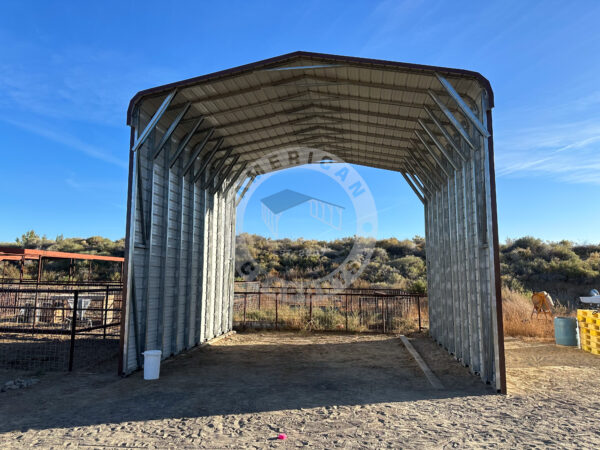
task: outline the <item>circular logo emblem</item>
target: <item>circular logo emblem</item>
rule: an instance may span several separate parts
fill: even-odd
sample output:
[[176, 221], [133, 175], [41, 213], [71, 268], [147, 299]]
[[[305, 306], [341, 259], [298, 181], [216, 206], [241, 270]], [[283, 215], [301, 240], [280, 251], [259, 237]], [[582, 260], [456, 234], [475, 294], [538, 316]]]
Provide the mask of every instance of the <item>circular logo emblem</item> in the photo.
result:
[[[373, 197], [365, 181], [353, 167], [336, 155], [323, 150], [305, 147], [289, 147], [269, 154], [253, 162], [247, 170], [247, 175], [254, 181], [247, 190], [237, 209], [237, 220], [238, 230], [235, 261], [236, 275], [246, 281], [260, 281], [261, 285], [296, 288], [300, 286], [317, 290], [325, 288], [340, 290], [350, 287], [351, 283], [360, 276], [368, 263], [374, 249], [377, 227], [377, 211]], [[306, 214], [307, 219], [313, 219], [321, 222], [320, 226], [333, 232], [350, 231], [347, 225], [344, 230], [345, 219], [353, 225], [350, 251], [335, 261], [329, 273], [302, 277], [282, 276], [270, 274], [255, 258], [255, 251], [244, 233], [244, 223], [247, 215], [253, 213], [247, 208], [253, 198], [253, 205], [260, 203], [262, 222], [275, 240], [286, 233], [285, 229], [280, 229], [280, 221], [286, 214]], [[313, 186], [326, 186], [314, 196], [315, 189], [302, 186], [296, 189], [272, 189], [281, 182], [271, 182], [280, 170], [299, 166], [312, 172], [306, 181]], [[300, 255], [318, 261], [328, 249], [312, 249], [299, 251], [310, 254]], [[331, 179], [339, 187], [333, 188]], [[346, 207], [350, 202], [353, 212]], [[319, 183], [320, 176], [324, 180]]]

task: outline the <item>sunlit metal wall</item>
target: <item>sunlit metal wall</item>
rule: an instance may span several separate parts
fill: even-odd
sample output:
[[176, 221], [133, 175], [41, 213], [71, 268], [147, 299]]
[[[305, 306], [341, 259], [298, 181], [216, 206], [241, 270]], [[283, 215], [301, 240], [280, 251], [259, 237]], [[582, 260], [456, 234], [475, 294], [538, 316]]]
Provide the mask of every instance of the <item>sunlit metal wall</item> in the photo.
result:
[[[128, 304], [123, 339], [123, 357], [121, 371], [126, 374], [142, 366], [144, 350], [161, 350], [164, 358], [225, 333], [232, 328], [234, 238], [235, 234], [235, 199], [233, 190], [218, 189], [213, 195], [210, 187], [202, 188], [202, 183], [208, 181], [212, 175], [210, 170], [195, 182], [193, 169], [184, 176], [184, 163], [190, 159], [191, 148], [186, 148], [171, 167], [175, 151], [181, 139], [170, 138], [155, 158], [157, 144], [166, 132], [158, 125], [142, 146], [132, 154], [133, 170], [130, 192], [131, 212], [128, 234], [127, 300]], [[136, 130], [144, 129], [151, 118], [140, 111]]]
[[427, 262], [430, 327], [431, 336], [473, 372], [489, 383], [493, 383], [498, 390], [504, 390], [503, 381], [497, 374], [503, 374], [502, 354], [499, 350], [498, 338], [502, 328], [497, 316], [497, 298], [499, 287], [499, 276], [496, 270], [498, 246], [495, 212], [495, 192], [493, 172], [493, 159], [490, 153], [491, 137], [491, 128], [488, 124], [491, 114], [483, 92], [478, 108], [480, 122], [489, 130], [490, 138], [484, 137], [465, 121], [463, 126], [470, 131], [469, 141], [474, 144], [472, 148], [464, 143], [442, 163], [442, 170], [435, 174], [423, 168], [421, 172], [424, 182]]

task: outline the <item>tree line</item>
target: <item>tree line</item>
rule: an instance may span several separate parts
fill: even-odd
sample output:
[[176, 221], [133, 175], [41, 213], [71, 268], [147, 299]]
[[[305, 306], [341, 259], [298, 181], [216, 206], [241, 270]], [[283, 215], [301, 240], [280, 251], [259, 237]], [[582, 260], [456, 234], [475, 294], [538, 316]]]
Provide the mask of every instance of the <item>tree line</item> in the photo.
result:
[[[262, 236], [245, 233], [237, 236], [236, 253], [244, 258], [250, 257], [258, 267], [258, 281], [273, 277], [291, 280], [307, 280], [321, 278], [335, 270], [343, 263], [354, 245], [373, 245], [373, 253], [353, 286], [360, 287], [375, 286], [382, 287], [392, 287], [418, 293], [425, 293], [427, 288], [425, 259], [426, 253], [425, 239], [419, 236], [402, 240], [391, 238], [368, 242], [363, 238], [350, 237], [329, 241], [302, 239], [270, 239]], [[501, 273], [503, 285], [514, 291], [525, 293], [546, 290], [563, 302], [569, 302], [578, 296], [585, 295], [590, 289], [600, 287], [600, 245], [586, 244], [576, 244], [569, 241], [550, 242], [531, 237], [508, 240], [500, 246]], [[0, 244], [26, 248], [117, 256], [124, 256], [124, 238], [115, 241], [99, 236], [84, 238], [65, 238], [61, 235], [54, 239], [38, 235], [33, 231], [29, 231], [11, 243]], [[118, 279], [116, 274], [102, 273], [113, 278]], [[360, 264], [364, 261], [356, 261], [352, 264]]]
[[[124, 238], [114, 241], [108, 238], [97, 236], [86, 238], [66, 238], [62, 235], [58, 235], [55, 239], [50, 239], [45, 235], [39, 236], [33, 229], [16, 238], [15, 242], [0, 242], [0, 247], [12, 247], [74, 253], [83, 253], [107, 256], [124, 257]], [[70, 260], [61, 260], [51, 259], [44, 262], [43, 281], [65, 281], [72, 280], [87, 281], [104, 280], [119, 281], [121, 276], [120, 264], [112, 262], [95, 261], [90, 265], [90, 261], [74, 261], [72, 272], [70, 266]], [[7, 262], [0, 266], [0, 277], [6, 279], [20, 279], [20, 262]], [[37, 279], [37, 261], [26, 260], [23, 273], [25, 279]]]

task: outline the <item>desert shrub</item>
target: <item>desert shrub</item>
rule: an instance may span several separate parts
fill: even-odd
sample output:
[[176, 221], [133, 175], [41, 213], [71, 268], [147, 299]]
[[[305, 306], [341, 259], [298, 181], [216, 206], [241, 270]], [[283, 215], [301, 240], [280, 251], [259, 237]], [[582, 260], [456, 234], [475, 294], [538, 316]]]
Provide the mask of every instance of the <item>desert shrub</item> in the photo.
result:
[[530, 297], [519, 292], [513, 291], [507, 288], [502, 288], [502, 298], [504, 332], [505, 336], [521, 337], [552, 338], [554, 333], [552, 318], [547, 319], [543, 316], [535, 317], [531, 318], [533, 304]]
[[427, 284], [426, 280], [422, 279], [420, 279], [411, 283], [409, 289], [407, 290], [411, 293], [416, 294], [426, 294], [427, 292]]

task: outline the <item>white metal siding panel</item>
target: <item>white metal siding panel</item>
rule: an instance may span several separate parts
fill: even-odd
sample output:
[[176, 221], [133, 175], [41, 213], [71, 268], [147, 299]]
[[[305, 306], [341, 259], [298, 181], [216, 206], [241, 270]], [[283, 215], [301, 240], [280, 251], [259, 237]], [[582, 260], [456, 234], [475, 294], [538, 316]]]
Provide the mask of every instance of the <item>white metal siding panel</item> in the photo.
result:
[[200, 344], [201, 327], [204, 305], [203, 290], [202, 292], [203, 279], [204, 251], [203, 253], [204, 239], [204, 209], [205, 195], [204, 191], [198, 186], [195, 197], [196, 205], [196, 218], [194, 242], [196, 265], [196, 282], [194, 287], [196, 294], [196, 306], [194, 314], [189, 318], [193, 323], [193, 341], [194, 345]]
[[209, 195], [208, 209], [206, 218], [208, 223], [207, 268], [207, 303], [206, 326], [206, 340], [214, 338], [214, 322], [215, 300], [215, 286], [216, 248], [216, 229], [218, 213], [218, 203], [213, 195]]
[[221, 331], [221, 324], [223, 300], [223, 270], [224, 266], [223, 261], [224, 256], [223, 247], [224, 246], [223, 235], [225, 205], [221, 193], [215, 193], [215, 203], [218, 204], [218, 210], [216, 224], [216, 240], [215, 244], [216, 262], [214, 277], [215, 291], [215, 302], [213, 318], [213, 336], [218, 336]]
[[202, 257], [203, 261], [201, 290], [202, 294], [202, 310], [199, 318], [201, 323], [200, 326], [200, 341], [202, 342], [206, 341], [207, 326], [206, 321], [207, 321], [208, 297], [208, 280], [209, 260], [208, 256], [209, 254], [208, 249], [210, 240], [209, 231], [210, 227], [209, 212], [209, 202], [208, 193], [204, 191], [203, 196], [204, 223], [203, 227], [202, 250]]

